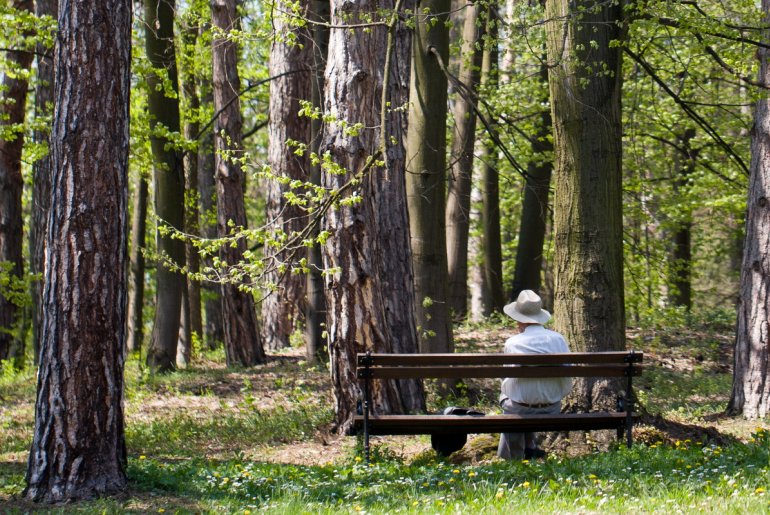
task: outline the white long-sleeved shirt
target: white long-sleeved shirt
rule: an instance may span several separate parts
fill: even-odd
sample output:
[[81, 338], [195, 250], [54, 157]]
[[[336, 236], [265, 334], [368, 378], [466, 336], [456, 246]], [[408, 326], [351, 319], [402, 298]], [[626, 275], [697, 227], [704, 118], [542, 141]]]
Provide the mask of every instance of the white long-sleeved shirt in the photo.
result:
[[[550, 404], [558, 402], [571, 391], [573, 381], [571, 377], [565, 378], [505, 378], [502, 382], [501, 393], [515, 402], [530, 404]], [[566, 353], [570, 352], [567, 342], [561, 334], [544, 328], [542, 325], [529, 325], [523, 332], [509, 338], [506, 342], [504, 348], [505, 353], [541, 354], [548, 353]]]

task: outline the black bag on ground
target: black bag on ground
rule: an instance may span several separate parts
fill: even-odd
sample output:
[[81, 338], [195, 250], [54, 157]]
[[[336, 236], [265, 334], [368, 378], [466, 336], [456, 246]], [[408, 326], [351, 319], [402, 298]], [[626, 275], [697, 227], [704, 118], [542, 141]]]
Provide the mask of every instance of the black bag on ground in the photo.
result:
[[[467, 433], [448, 433], [446, 434], [431, 434], [431, 445], [438, 455], [443, 456], [448, 456], [457, 451], [463, 448], [467, 440]], [[467, 408], [457, 407], [446, 407], [441, 414], [445, 415], [463, 415], [484, 416], [484, 413]]]

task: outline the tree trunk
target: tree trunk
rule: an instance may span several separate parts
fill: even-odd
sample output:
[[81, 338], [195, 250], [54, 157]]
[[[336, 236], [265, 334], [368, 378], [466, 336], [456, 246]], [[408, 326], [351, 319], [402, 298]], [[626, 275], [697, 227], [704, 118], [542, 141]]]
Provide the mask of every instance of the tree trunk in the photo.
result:
[[[294, 27], [282, 15], [273, 16], [273, 24], [276, 37], [273, 42], [270, 56], [269, 75], [276, 78], [270, 82], [270, 102], [268, 160], [272, 173], [279, 177], [303, 181], [309, 178], [310, 159], [308, 153], [296, 154], [296, 149], [288, 144], [290, 140], [309, 144], [311, 133], [311, 121], [309, 117], [297, 115], [301, 108], [300, 101], [311, 101], [311, 74], [313, 62], [313, 37], [310, 26]], [[294, 249], [283, 249], [272, 255], [267, 255], [269, 268], [284, 263], [288, 268], [273, 268], [265, 277], [272, 291], [262, 302], [263, 340], [267, 348], [276, 349], [289, 346], [291, 335], [302, 325], [305, 309], [306, 278], [301, 274], [293, 274], [290, 270], [298, 264], [286, 262]], [[308, 221], [301, 206], [291, 205], [283, 195], [292, 188], [272, 179], [267, 185], [266, 211], [268, 223], [288, 235], [302, 230]], [[303, 0], [294, 6], [306, 17], [311, 0]], [[277, 9], [288, 9], [286, 3], [278, 2]], [[296, 256], [297, 262], [304, 253]]]
[[[242, 123], [239, 98], [241, 88], [237, 68], [237, 46], [233, 40], [225, 36], [216, 36], [212, 43], [213, 65], [214, 107], [217, 117], [215, 127], [215, 159], [217, 198], [217, 224], [219, 237], [230, 236], [232, 223], [236, 231], [247, 226], [244, 199], [244, 175], [238, 160], [242, 151]], [[222, 285], [222, 306], [224, 325], [224, 343], [227, 366], [250, 366], [264, 362], [265, 357], [258, 326], [254, 301], [250, 293], [241, 291], [238, 284], [227, 282]], [[212, 0], [213, 26], [226, 34], [239, 25], [235, 0]], [[220, 258], [226, 265], [234, 265], [242, 261], [246, 245], [242, 237], [232, 245], [223, 245], [220, 250]]]
[[[182, 154], [175, 146], [172, 140], [164, 135], [165, 130], [178, 134], [180, 130], [180, 119], [178, 93], [178, 80], [173, 28], [175, 8], [174, 0], [145, 0], [145, 19], [146, 27], [145, 40], [147, 57], [154, 70], [147, 77], [151, 137], [155, 190], [155, 210], [158, 217], [157, 251], [176, 266], [183, 267], [185, 262], [185, 247], [182, 241], [160, 231], [161, 227], [181, 231], [184, 227], [184, 175]], [[176, 367], [176, 359], [183, 291], [185, 287], [185, 276], [170, 269], [161, 258], [158, 263], [156, 277], [156, 309], [151, 344], [146, 360], [150, 367], [161, 372], [172, 370]], [[171, 98], [166, 96], [164, 84], [167, 79], [175, 95]]]
[[[5, 139], [0, 139], [0, 274], [8, 274], [10, 279], [9, 290], [14, 290], [20, 287], [23, 276], [23, 229], [22, 198], [23, 182], [21, 170], [21, 160], [24, 141], [24, 127], [28, 84], [22, 73], [29, 70], [33, 56], [32, 49], [23, 48], [19, 40], [19, 49], [7, 52], [8, 65], [14, 73], [3, 72], [3, 81], [0, 93], [0, 130], [11, 134]], [[15, 358], [19, 361], [23, 360], [23, 339], [21, 335], [20, 317], [22, 310], [9, 292], [0, 291], [0, 360]], [[11, 7], [22, 12], [33, 13], [33, 0], [12, 0]]]
[[[200, 128], [199, 113], [201, 108], [195, 77], [195, 58], [197, 50], [198, 27], [185, 19], [182, 35], [182, 42], [186, 65], [183, 69], [182, 88], [188, 114], [184, 127], [184, 135], [187, 142], [197, 139]], [[192, 355], [193, 340], [202, 338], [203, 334], [201, 303], [201, 283], [188, 275], [182, 303], [182, 321], [180, 333], [180, 343], [177, 353], [177, 361], [189, 365]], [[200, 236], [198, 175], [198, 147], [185, 151], [183, 161], [185, 180], [184, 223], [186, 234]], [[192, 241], [188, 240], [185, 245], [186, 264], [190, 275], [198, 274], [200, 270], [200, 257]]]
[[[740, 301], [738, 311], [734, 358], [734, 372], [732, 393], [727, 410], [730, 414], [741, 414], [748, 419], [763, 418], [770, 415], [770, 373], [770, 306], [768, 299], [770, 295], [770, 206], [768, 200], [770, 196], [770, 100], [765, 97], [757, 101], [752, 136], [751, 161], [744, 248], [741, 275]], [[770, 83], [770, 60], [767, 48], [758, 48], [760, 62], [759, 81], [764, 84]], [[765, 15], [765, 24], [770, 20], [770, 0], [762, 0], [762, 9]], [[766, 29], [762, 35], [763, 42], [770, 42], [770, 31]]]
[[[502, 260], [502, 252], [499, 191], [499, 172], [497, 166], [497, 147], [489, 137], [484, 139], [479, 151], [479, 160], [481, 164], [481, 182], [482, 186], [481, 215], [483, 251], [483, 262], [485, 289], [488, 294], [487, 304], [483, 308], [485, 316], [494, 311], [502, 312], [504, 302]], [[497, 5], [491, 5], [488, 10], [487, 25], [488, 43], [485, 44], [481, 72], [481, 82], [485, 91], [493, 91], [498, 83], [498, 24], [500, 23]], [[490, 130], [497, 131], [494, 125]]]
[[132, 352], [137, 352], [141, 350], [144, 339], [144, 320], [143, 316], [145, 275], [145, 258], [143, 252], [145, 247], [147, 206], [148, 200], [148, 185], [146, 179], [138, 172], [134, 191], [134, 200], [131, 229], [130, 266], [130, 285], [128, 297], [128, 330], [127, 351]]
[[[213, 130], [208, 130], [199, 137], [198, 152], [198, 185], [200, 196], [201, 230], [204, 237], [208, 239], [213, 239], [217, 237], [216, 211], [217, 210], [216, 197], [214, 143], [214, 135]], [[202, 288], [202, 297], [205, 315], [204, 339], [208, 348], [212, 350], [224, 342], [224, 326], [222, 310], [221, 285], [212, 283], [203, 283]], [[201, 94], [201, 107], [208, 113], [207, 107], [213, 105], [213, 88], [210, 75], [206, 75], [198, 81]], [[213, 267], [212, 257], [203, 258], [203, 267]]]
[[482, 57], [482, 46], [483, 31], [479, 29], [480, 4], [473, 3], [466, 6], [462, 38], [463, 42], [460, 57], [459, 85], [454, 106], [454, 129], [451, 152], [451, 175], [448, 184], [446, 213], [447, 249], [447, 256], [450, 291], [450, 308], [455, 316], [461, 318], [466, 315], [468, 303], [468, 248], [470, 224], [471, 193], [476, 121], [475, 109]]
[[[596, 0], [549, 0], [547, 4], [549, 77], [554, 131], [555, 167], [554, 227], [555, 235], [555, 291], [554, 300], [555, 326], [567, 339], [573, 351], [600, 351], [621, 350], [625, 347], [623, 289], [621, 182], [621, 58], [619, 48], [609, 44], [621, 39], [622, 8], [619, 2], [603, 3]], [[577, 379], [566, 409], [615, 408], [615, 398], [609, 382]], [[589, 67], [608, 71], [601, 74], [590, 71]]]
[[55, 111], [51, 136], [52, 200], [47, 236], [41, 364], [39, 369], [33, 440], [29, 458], [25, 496], [32, 501], [61, 502], [113, 494], [124, 489], [127, 485], [123, 406], [123, 379], [125, 332], [127, 243], [126, 242], [131, 38], [131, 2], [119, 0], [80, 1], [62, 0], [59, 4], [58, 34], [54, 57], [56, 72], [54, 104], [65, 107]]
[[[386, 102], [395, 107], [405, 105], [408, 97], [409, 29], [393, 15], [391, 31], [379, 25], [368, 30], [336, 30], [331, 32], [326, 73], [326, 112], [350, 123], [361, 123], [364, 127], [356, 135], [348, 133], [338, 124], [327, 124], [321, 149], [348, 172], [343, 175], [323, 170], [322, 185], [331, 192], [340, 189], [357, 174], [362, 173], [359, 203], [334, 205], [323, 219], [323, 229], [332, 233], [323, 248], [326, 267], [337, 269], [327, 280], [327, 298], [332, 379], [336, 402], [336, 421], [340, 432], [350, 426], [360, 395], [355, 369], [357, 353], [369, 351], [403, 353], [416, 352], [418, 345], [414, 318], [414, 296], [405, 194], [403, 138], [406, 120], [401, 110], [380, 111]], [[374, 408], [379, 413], [408, 412], [424, 408], [424, 397], [419, 381], [381, 382], [372, 393]], [[331, 24], [360, 23], [381, 10], [391, 12], [395, 3], [389, 0], [333, 0], [331, 14]], [[404, 1], [398, 14], [413, 7]], [[371, 162], [379, 153], [384, 166]]]
[[[33, 165], [32, 195], [30, 225], [30, 273], [40, 277], [31, 283], [32, 310], [32, 339], [34, 363], [38, 365], [42, 327], [42, 303], [44, 256], [47, 219], [50, 207], [51, 179], [50, 149], [46, 155], [37, 160]], [[52, 49], [38, 43], [37, 50], [37, 77], [35, 95], [35, 117], [39, 118], [51, 114], [54, 92], [54, 78], [53, 61], [50, 54]], [[57, 0], [36, 0], [35, 5], [35, 13], [37, 17], [50, 16], [57, 19], [58, 4]], [[34, 142], [48, 146], [50, 130], [35, 129]]]
[[450, 8], [450, 0], [424, 0], [418, 3], [417, 12], [426, 14], [417, 17], [414, 38], [410, 84], [409, 117], [407, 144], [406, 174], [411, 242], [413, 256], [416, 300], [416, 316], [421, 352], [453, 352], [454, 346], [450, 314], [446, 246], [445, 215], [447, 80], [442, 69], [447, 61], [449, 48], [447, 21]]
[[[528, 167], [523, 201], [513, 285], [510, 300], [515, 300], [521, 291], [527, 289], [540, 292], [544, 246], [549, 207], [549, 193], [553, 164], [548, 158], [531, 160]], [[552, 130], [552, 117], [549, 109], [544, 109], [541, 114], [537, 132], [531, 139], [531, 146], [535, 156], [541, 156], [553, 151], [553, 145], [548, 137]], [[540, 78], [545, 84], [548, 80], [548, 64], [544, 61], [540, 68]]]
[[[691, 245], [693, 221], [692, 216], [692, 210], [687, 202], [680, 202], [678, 214], [681, 218], [677, 222], [673, 237], [674, 249], [673, 247], [671, 266], [672, 284], [671, 301], [673, 305], [683, 307], [689, 312], [692, 307], [692, 286], [691, 282], [692, 270], [692, 250]], [[674, 186], [675, 194], [686, 196], [690, 177], [695, 168], [698, 151], [691, 146], [691, 142], [695, 135], [695, 129], [687, 129], [679, 139], [681, 150], [675, 158], [677, 176], [674, 179]]]
[[[306, 355], [309, 362], [328, 362], [328, 349], [326, 339], [324, 335], [326, 326], [326, 306], [324, 290], [323, 265], [321, 247], [317, 243], [308, 249], [307, 257], [308, 261], [306, 319]], [[324, 105], [324, 71], [328, 52], [329, 30], [323, 23], [328, 23], [330, 6], [328, 0], [313, 0], [311, 17], [319, 23], [314, 26], [313, 65], [311, 92], [313, 107], [322, 109]], [[314, 117], [311, 121], [311, 151], [318, 155], [323, 129], [322, 121]], [[309, 182], [316, 185], [321, 185], [321, 164], [311, 163]], [[318, 235], [318, 229], [311, 234], [315, 239]]]

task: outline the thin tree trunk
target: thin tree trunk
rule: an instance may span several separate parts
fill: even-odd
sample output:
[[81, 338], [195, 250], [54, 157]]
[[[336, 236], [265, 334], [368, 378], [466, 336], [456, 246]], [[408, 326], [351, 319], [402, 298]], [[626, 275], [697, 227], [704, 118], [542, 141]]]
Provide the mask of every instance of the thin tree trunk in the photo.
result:
[[[185, 262], [185, 247], [183, 242], [169, 234], [160, 234], [161, 227], [181, 231], [184, 227], [184, 176], [182, 155], [171, 139], [163, 135], [165, 130], [175, 133], [180, 133], [180, 118], [178, 94], [178, 79], [173, 29], [175, 9], [174, 0], [145, 0], [146, 46], [147, 57], [154, 70], [147, 77], [148, 95], [155, 190], [155, 210], [158, 217], [157, 251], [180, 268]], [[176, 359], [183, 291], [185, 287], [185, 277], [179, 273], [170, 269], [161, 259], [157, 264], [156, 309], [151, 343], [146, 362], [154, 369], [161, 372], [176, 368]], [[168, 80], [172, 90], [176, 95], [170, 98], [165, 94], [164, 80]]]
[[34, 501], [61, 502], [110, 495], [123, 490], [127, 486], [123, 404], [123, 379], [125, 334], [127, 245], [127, 212], [131, 35], [131, 2], [122, 0], [77, 1], [63, 0], [59, 3], [58, 35], [54, 57], [56, 72], [54, 103], [62, 108], [55, 111], [51, 136], [52, 200], [46, 246], [43, 332], [32, 445], [28, 463], [26, 498]]
[[[494, 311], [502, 312], [504, 300], [502, 264], [502, 252], [499, 189], [499, 172], [497, 166], [497, 149], [491, 138], [485, 138], [480, 146], [479, 159], [481, 166], [481, 178], [482, 188], [481, 213], [485, 291], [489, 293], [483, 313], [487, 315]], [[485, 91], [493, 91], [498, 83], [498, 28], [499, 20], [498, 7], [491, 5], [488, 10], [487, 25], [488, 42], [484, 46], [481, 82]], [[497, 131], [494, 125], [490, 130]]]
[[[406, 121], [401, 110], [380, 110], [387, 103], [394, 107], [405, 105], [408, 97], [409, 29], [394, 15], [388, 18], [393, 25], [389, 31], [380, 25], [369, 30], [334, 30], [330, 35], [326, 80], [326, 112], [335, 114], [339, 119], [364, 124], [357, 135], [347, 134], [339, 124], [327, 124], [321, 149], [348, 172], [343, 175], [323, 170], [322, 185], [331, 191], [343, 188], [356, 174], [364, 173], [360, 187], [361, 203], [334, 205], [323, 219], [323, 229], [332, 234], [323, 249], [326, 267], [338, 270], [327, 278], [327, 297], [332, 378], [336, 402], [336, 422], [341, 432], [350, 425], [360, 393], [355, 373], [356, 353], [369, 351], [403, 353], [416, 352], [418, 344], [414, 318], [414, 296], [405, 194], [403, 137]], [[410, 380], [398, 382], [381, 382], [372, 393], [374, 408], [379, 413], [408, 412], [424, 408], [424, 397], [420, 383]], [[331, 14], [331, 24], [359, 23], [380, 11], [394, 11], [394, 1], [358, 0], [352, 4], [346, 0], [333, 0]], [[413, 6], [400, 2], [399, 14]], [[383, 160], [383, 166], [371, 163], [374, 158]]]
[[[200, 270], [200, 257], [192, 241], [188, 240], [185, 245], [185, 251], [188, 274], [182, 304], [182, 320], [177, 360], [189, 366], [192, 356], [193, 340], [202, 338], [203, 334], [201, 303], [201, 283], [193, 278]], [[183, 28], [182, 40], [186, 66], [182, 76], [182, 90], [189, 114], [184, 124], [184, 137], [189, 141], [196, 139], [200, 129], [199, 117], [200, 103], [195, 76], [195, 58], [197, 47], [198, 27], [190, 24], [189, 19]], [[186, 234], [200, 236], [198, 173], [198, 152], [196, 148], [185, 152], [183, 160], [185, 179], [184, 222]]]
[[[770, 222], [770, 101], [766, 97], [757, 101], [752, 134], [751, 161], [747, 208], [746, 229], [741, 276], [740, 300], [738, 311], [734, 358], [734, 372], [732, 393], [727, 412], [736, 415], [741, 414], [747, 419], [764, 418], [770, 414], [770, 329]], [[770, 83], [770, 60], [767, 49], [759, 47], [758, 52], [760, 62], [759, 81], [765, 84]], [[770, 0], [761, 0], [765, 24], [770, 20]], [[762, 35], [763, 42], [770, 42], [770, 31], [766, 29]]]
[[[200, 135], [198, 147], [198, 184], [200, 196], [201, 230], [204, 237], [208, 239], [213, 239], [217, 237], [216, 211], [217, 209], [216, 196], [214, 141], [214, 134], [211, 129]], [[212, 283], [204, 283], [202, 289], [202, 297], [205, 315], [204, 339], [208, 348], [212, 350], [224, 342], [224, 326], [222, 310], [221, 285]], [[197, 82], [201, 93], [201, 105], [203, 109], [213, 104], [213, 88], [210, 75], [207, 74]], [[212, 268], [213, 262], [212, 258], [203, 258], [203, 266]]]
[[[13, 134], [6, 139], [0, 139], [0, 273], [9, 275], [11, 282], [8, 289], [20, 287], [23, 275], [23, 226], [22, 203], [23, 180], [21, 170], [21, 160], [24, 141], [24, 127], [28, 84], [24, 76], [4, 71], [0, 98], [0, 128]], [[14, 358], [18, 361], [23, 360], [23, 341], [20, 320], [22, 311], [10, 294], [5, 295], [0, 290], [0, 360]], [[32, 49], [20, 48], [7, 52], [7, 60], [16, 72], [29, 70], [33, 57]], [[19, 12], [33, 13], [33, 0], [13, 0], [10, 5]]]
[[[676, 306], [684, 307], [689, 313], [692, 307], [692, 249], [691, 245], [693, 224], [692, 211], [687, 202], [681, 202], [679, 216], [682, 217], [675, 228], [673, 238], [674, 247], [672, 254], [672, 283], [671, 302]], [[682, 152], [677, 154], [675, 159], [677, 175], [674, 180], [675, 193], [679, 195], [686, 195], [687, 185], [696, 163], [698, 151], [692, 148], [691, 143], [695, 135], [695, 129], [687, 129], [679, 139]]]
[[[311, 121], [309, 117], [297, 115], [301, 108], [300, 101], [311, 101], [312, 94], [313, 37], [310, 26], [294, 27], [282, 15], [272, 17], [276, 36], [271, 49], [269, 69], [269, 75], [276, 78], [270, 82], [270, 101], [268, 160], [272, 173], [279, 177], [303, 181], [309, 178], [310, 159], [307, 153], [296, 154], [296, 149], [289, 145], [290, 140], [306, 143], [310, 142], [311, 132]], [[262, 323], [263, 340], [267, 349], [276, 349], [290, 346], [290, 336], [302, 326], [305, 309], [306, 278], [299, 274], [290, 273], [297, 263], [285, 263], [293, 249], [286, 249], [265, 257], [288, 267], [284, 272], [282, 267], [274, 269], [266, 275], [266, 280], [273, 290], [262, 302]], [[284, 195], [291, 187], [272, 179], [267, 185], [266, 211], [268, 223], [272, 223], [276, 229], [288, 235], [302, 230], [307, 222], [304, 210], [288, 202]], [[293, 5], [306, 15], [310, 4], [310, 0], [303, 0]], [[288, 9], [286, 3], [277, 2], [277, 10]]]
[[466, 6], [462, 38], [463, 42], [460, 57], [460, 64], [458, 94], [454, 104], [454, 129], [451, 152], [451, 174], [448, 184], [446, 214], [446, 232], [448, 273], [450, 286], [450, 308], [455, 316], [462, 318], [467, 314], [468, 284], [468, 248], [470, 225], [471, 194], [476, 122], [475, 110], [476, 102], [475, 95], [478, 87], [482, 57], [481, 40], [484, 31], [479, 28], [481, 4], [473, 3]]
[[145, 258], [143, 252], [145, 246], [146, 232], [146, 222], [148, 198], [148, 187], [147, 180], [138, 172], [134, 192], [134, 199], [131, 229], [130, 266], [130, 285], [128, 297], [128, 328], [127, 351], [132, 352], [137, 352], [141, 350], [144, 339], [144, 320], [143, 316], [145, 275]]
[[448, 57], [449, 44], [446, 23], [450, 6], [450, 0], [422, 0], [418, 5], [413, 50], [410, 84], [409, 117], [407, 140], [406, 176], [410, 227], [415, 279], [416, 315], [421, 352], [453, 352], [454, 346], [450, 314], [446, 246], [445, 215], [447, 80], [443, 70]]
[[[307, 257], [308, 261], [306, 319], [306, 355], [309, 362], [328, 362], [328, 351], [326, 339], [324, 336], [326, 324], [326, 304], [324, 291], [323, 266], [321, 248], [318, 243], [308, 249]], [[313, 67], [311, 91], [313, 107], [322, 109], [324, 105], [324, 68], [327, 60], [329, 31], [322, 23], [328, 23], [330, 6], [328, 0], [313, 0], [311, 16], [314, 20], [321, 23], [315, 25], [313, 31]], [[323, 127], [321, 120], [314, 118], [311, 122], [311, 151], [317, 155], [320, 147]], [[321, 185], [321, 168], [319, 163], [311, 163], [309, 182], [315, 185]], [[319, 235], [317, 230], [311, 235], [315, 238]]]
[[[528, 166], [525, 186], [513, 283], [510, 300], [515, 300], [521, 291], [527, 289], [540, 292], [542, 284], [543, 255], [549, 207], [549, 192], [553, 167], [553, 162], [549, 159], [534, 159]], [[552, 118], [550, 109], [544, 109], [541, 113], [536, 133], [531, 139], [531, 147], [537, 157], [552, 152], [553, 146], [549, 137], [552, 131]], [[548, 80], [548, 65], [545, 61], [541, 64], [539, 77], [545, 85]]]
[[[547, 5], [549, 78], [554, 131], [555, 171], [554, 225], [555, 237], [555, 291], [554, 300], [555, 326], [567, 339], [573, 351], [600, 351], [619, 350], [625, 348], [625, 324], [623, 296], [621, 162], [621, 58], [619, 48], [610, 44], [621, 39], [622, 6], [617, 2], [549, 0]], [[590, 410], [594, 408], [615, 409], [615, 396], [610, 382], [577, 379], [566, 409]], [[605, 69], [608, 73], [594, 74], [584, 66], [590, 60], [595, 69]]]
[[[43, 285], [42, 276], [44, 265], [45, 240], [47, 221], [50, 206], [51, 180], [50, 148], [44, 156], [37, 160], [33, 165], [32, 197], [30, 223], [30, 273], [39, 277], [31, 283], [32, 311], [32, 339], [34, 362], [37, 366], [39, 360], [40, 344], [42, 329], [42, 299]], [[54, 79], [53, 60], [50, 54], [53, 49], [37, 44], [37, 77], [35, 95], [35, 117], [39, 118], [53, 113]], [[35, 5], [35, 13], [37, 17], [48, 16], [57, 18], [58, 4], [57, 0], [36, 0]], [[50, 130], [35, 129], [34, 141], [48, 146]]]
[[[214, 107], [217, 117], [215, 128], [215, 159], [217, 198], [217, 214], [218, 236], [225, 237], [231, 235], [231, 224], [237, 230], [247, 225], [244, 201], [244, 174], [237, 159], [242, 152], [242, 122], [238, 95], [241, 89], [237, 68], [237, 44], [226, 35], [232, 30], [239, 28], [235, 0], [212, 0], [213, 26], [225, 35], [215, 37], [212, 43], [214, 99]], [[239, 285], [228, 282], [222, 285], [222, 306], [224, 325], [224, 343], [227, 365], [251, 366], [266, 361], [257, 321], [255, 304], [251, 294], [240, 290]], [[242, 261], [246, 245], [242, 238], [233, 245], [224, 245], [220, 250], [220, 257], [225, 264], [234, 265]]]

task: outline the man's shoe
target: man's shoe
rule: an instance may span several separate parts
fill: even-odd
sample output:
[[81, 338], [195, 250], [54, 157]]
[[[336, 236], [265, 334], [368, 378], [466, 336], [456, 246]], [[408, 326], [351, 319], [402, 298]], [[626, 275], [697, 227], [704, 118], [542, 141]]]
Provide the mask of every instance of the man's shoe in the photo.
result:
[[537, 448], [525, 448], [524, 455], [525, 459], [529, 460], [534, 459], [544, 459], [547, 454], [544, 450]]

